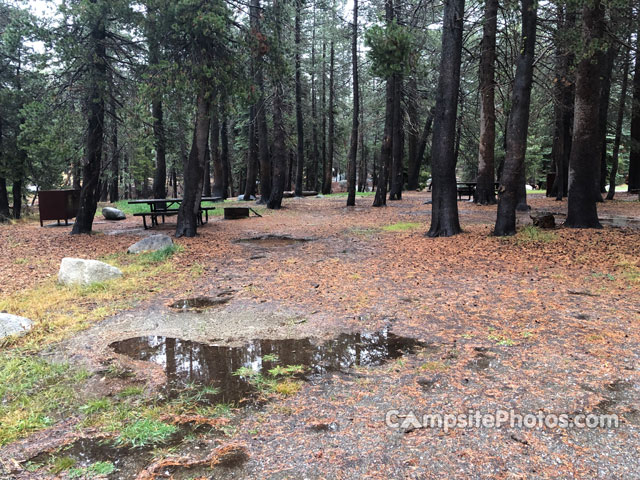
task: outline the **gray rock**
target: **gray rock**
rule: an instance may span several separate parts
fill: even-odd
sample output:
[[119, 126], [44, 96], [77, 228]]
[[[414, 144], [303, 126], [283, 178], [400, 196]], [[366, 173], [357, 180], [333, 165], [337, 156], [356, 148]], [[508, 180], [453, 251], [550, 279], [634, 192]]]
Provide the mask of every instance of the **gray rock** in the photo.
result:
[[102, 210], [102, 214], [106, 220], [122, 220], [126, 219], [126, 215], [120, 210], [116, 208], [110, 207], [104, 207]]
[[84, 286], [117, 278], [122, 277], [122, 272], [117, 268], [100, 261], [66, 257], [62, 259], [58, 276], [58, 281], [63, 284], [68, 285], [79, 285]]
[[0, 339], [13, 335], [21, 336], [27, 333], [32, 328], [33, 322], [27, 318], [6, 313], [0, 313]]
[[145, 252], [161, 250], [165, 248], [169, 247], [173, 245], [173, 241], [169, 236], [162, 234], [156, 234], [146, 237], [134, 244], [129, 247], [128, 252], [134, 254]]
[[[239, 195], [237, 199], [239, 201], [244, 201], [244, 194], [240, 195]], [[256, 197], [254, 195], [250, 195], [250, 200], [256, 200]]]

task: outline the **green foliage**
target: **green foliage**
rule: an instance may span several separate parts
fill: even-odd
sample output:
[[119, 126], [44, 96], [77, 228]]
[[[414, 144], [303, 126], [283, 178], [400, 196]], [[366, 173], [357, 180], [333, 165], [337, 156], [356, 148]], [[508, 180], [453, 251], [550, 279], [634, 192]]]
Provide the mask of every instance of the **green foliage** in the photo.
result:
[[422, 226], [420, 223], [412, 222], [400, 222], [393, 224], [387, 225], [382, 227], [383, 230], [389, 232], [397, 232], [408, 231], [413, 230]]
[[143, 447], [161, 444], [166, 442], [178, 430], [176, 426], [172, 425], [150, 418], [144, 418], [124, 426], [116, 440], [116, 445], [124, 445], [134, 447]]
[[535, 242], [544, 243], [550, 242], [555, 240], [556, 235], [550, 232], [546, 232], [542, 230], [537, 227], [531, 225], [527, 225], [520, 229], [515, 237], [516, 243], [520, 244], [521, 243], [531, 243]]
[[372, 70], [375, 75], [382, 78], [387, 78], [395, 74], [402, 74], [407, 72], [410, 66], [412, 47], [412, 37], [409, 29], [394, 22], [384, 26], [376, 25], [372, 27], [365, 32], [365, 45], [370, 49], [368, 53], [372, 62]]
[[101, 462], [97, 462], [87, 467], [81, 468], [73, 468], [69, 469], [68, 474], [69, 479], [87, 479], [87, 480], [100, 476], [110, 475], [116, 471], [116, 467], [113, 463], [106, 461]]
[[58, 474], [64, 471], [69, 469], [75, 465], [76, 461], [72, 457], [64, 456], [55, 458], [49, 471], [54, 474]]

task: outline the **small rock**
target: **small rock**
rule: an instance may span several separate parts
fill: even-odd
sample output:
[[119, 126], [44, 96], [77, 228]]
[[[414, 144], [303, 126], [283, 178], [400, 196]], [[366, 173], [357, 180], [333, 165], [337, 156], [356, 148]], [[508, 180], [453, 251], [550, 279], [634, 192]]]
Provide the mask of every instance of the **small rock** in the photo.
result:
[[432, 389], [438, 382], [441, 376], [437, 375], [431, 378], [424, 377], [420, 377], [416, 380], [419, 385], [421, 386], [424, 391], [428, 391]]
[[161, 250], [165, 248], [169, 247], [173, 245], [173, 241], [169, 236], [162, 234], [156, 234], [146, 237], [134, 244], [129, 247], [127, 252], [134, 254], [145, 252]]
[[[237, 199], [239, 201], [245, 201], [244, 194], [241, 195], [239, 195]], [[256, 200], [256, 197], [254, 195], [250, 195], [250, 200]]]
[[126, 219], [126, 215], [120, 210], [116, 208], [110, 207], [104, 207], [102, 210], [102, 214], [106, 220], [122, 220]]
[[23, 317], [6, 313], [0, 313], [0, 339], [13, 335], [22, 336], [32, 329], [33, 322], [29, 319]]
[[555, 219], [553, 214], [547, 213], [541, 213], [537, 214], [529, 215], [533, 222], [533, 225], [543, 229], [551, 229], [555, 228]]
[[68, 285], [79, 285], [84, 286], [117, 278], [122, 277], [122, 272], [117, 268], [100, 261], [66, 257], [62, 259], [58, 276], [58, 281], [63, 284]]

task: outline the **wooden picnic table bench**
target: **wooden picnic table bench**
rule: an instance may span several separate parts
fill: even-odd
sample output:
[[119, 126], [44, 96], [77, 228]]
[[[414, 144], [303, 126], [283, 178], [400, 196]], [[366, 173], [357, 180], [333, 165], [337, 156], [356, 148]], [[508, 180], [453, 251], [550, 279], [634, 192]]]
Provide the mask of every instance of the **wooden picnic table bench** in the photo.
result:
[[[462, 200], [462, 195], [467, 195], [469, 200], [473, 199], [474, 194], [477, 187], [477, 182], [457, 182], [457, 191], [459, 199]], [[496, 182], [494, 185], [494, 189], [497, 190], [500, 184]]]
[[[165, 223], [165, 217], [177, 215], [179, 210], [179, 206], [183, 200], [182, 198], [166, 198], [164, 199], [138, 199], [129, 201], [128, 204], [145, 204], [149, 205], [149, 212], [140, 212], [132, 214], [143, 218], [143, 225], [145, 229], [149, 228], [146, 220], [148, 216], [151, 220], [151, 227], [159, 225], [158, 220], [159, 216]], [[223, 197], [202, 197], [199, 211], [198, 222], [202, 225], [208, 222], [210, 210], [214, 210], [216, 206], [203, 206], [202, 203], [207, 202], [218, 202], [223, 201]]]

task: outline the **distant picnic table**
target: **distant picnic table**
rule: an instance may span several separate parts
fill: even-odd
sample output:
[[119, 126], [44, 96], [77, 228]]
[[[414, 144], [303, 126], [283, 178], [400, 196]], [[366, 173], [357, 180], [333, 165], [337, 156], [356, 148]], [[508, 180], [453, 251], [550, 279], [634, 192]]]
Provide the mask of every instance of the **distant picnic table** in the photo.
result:
[[[477, 187], [477, 182], [457, 182], [457, 192], [460, 200], [462, 199], [462, 195], [467, 195], [470, 200], [473, 196]], [[494, 189], [497, 190], [500, 184], [496, 182], [494, 185]]]
[[[163, 224], [165, 221], [165, 217], [178, 214], [179, 207], [183, 200], [182, 198], [166, 198], [164, 199], [138, 199], [128, 201], [128, 204], [147, 204], [149, 207], [149, 212], [143, 212], [135, 213], [132, 215], [142, 217], [144, 229], [148, 229], [146, 218], [150, 216], [151, 222], [151, 226], [159, 226], [158, 219], [160, 216]], [[223, 197], [201, 197], [198, 219], [199, 223], [202, 225], [208, 222], [208, 212], [216, 208], [213, 206], [203, 206], [202, 204], [206, 202], [219, 202], [224, 200]]]

